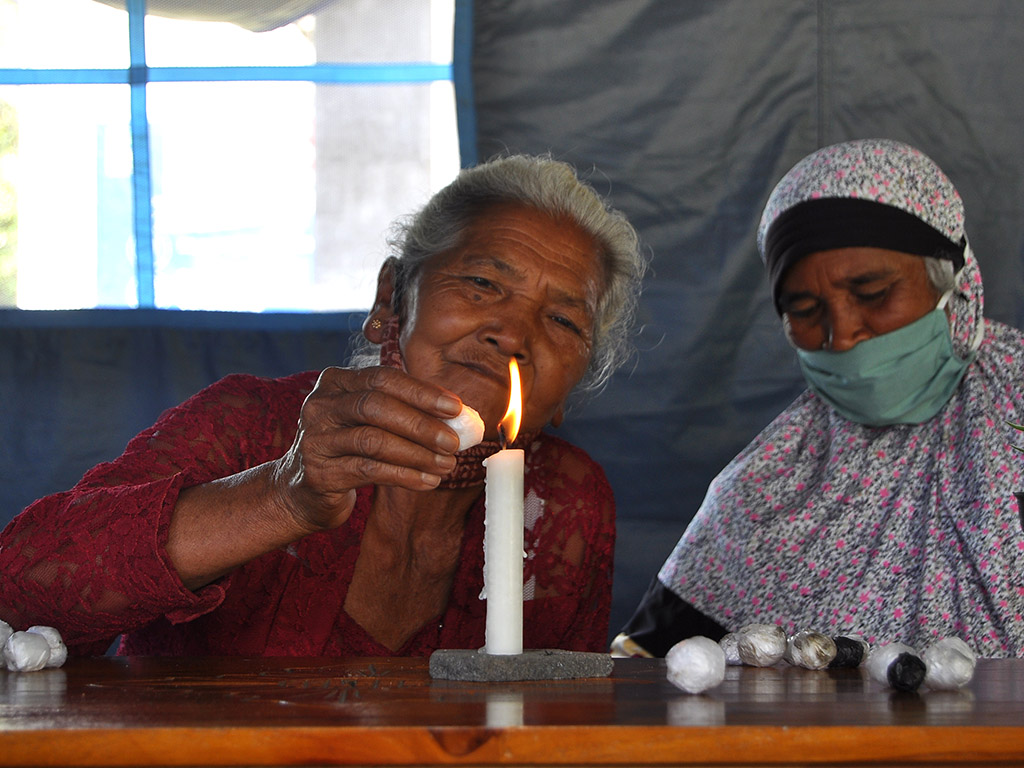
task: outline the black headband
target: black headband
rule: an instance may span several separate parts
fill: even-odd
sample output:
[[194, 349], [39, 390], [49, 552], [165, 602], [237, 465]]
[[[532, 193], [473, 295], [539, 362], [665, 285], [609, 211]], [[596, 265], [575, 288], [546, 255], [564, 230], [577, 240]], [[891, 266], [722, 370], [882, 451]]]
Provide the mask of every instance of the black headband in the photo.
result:
[[764, 240], [764, 257], [774, 304], [780, 315], [779, 300], [780, 281], [785, 272], [803, 257], [819, 251], [851, 247], [873, 247], [952, 261], [955, 272], [963, 268], [966, 238], [956, 243], [917, 217], [891, 205], [855, 198], [820, 198], [802, 202], [783, 212], [769, 227]]

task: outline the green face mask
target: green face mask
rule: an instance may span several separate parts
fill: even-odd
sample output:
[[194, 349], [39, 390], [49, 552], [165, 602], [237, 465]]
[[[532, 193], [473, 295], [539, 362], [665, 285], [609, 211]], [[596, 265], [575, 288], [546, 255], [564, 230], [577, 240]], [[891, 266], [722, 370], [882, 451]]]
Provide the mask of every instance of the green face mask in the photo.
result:
[[810, 387], [839, 413], [849, 420], [870, 426], [923, 423], [937, 414], [948, 401], [976, 354], [972, 352], [965, 360], [958, 359], [953, 351], [948, 322], [944, 310], [937, 308], [907, 326], [862, 342], [844, 352], [797, 350], [800, 367]]

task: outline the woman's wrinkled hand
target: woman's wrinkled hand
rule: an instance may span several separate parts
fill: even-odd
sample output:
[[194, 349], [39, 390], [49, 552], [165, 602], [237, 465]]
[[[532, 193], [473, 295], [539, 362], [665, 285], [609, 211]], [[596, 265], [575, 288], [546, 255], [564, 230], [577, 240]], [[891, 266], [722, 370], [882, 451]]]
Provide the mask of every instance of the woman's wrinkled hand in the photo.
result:
[[455, 465], [455, 452], [459, 446], [459, 436], [441, 420], [456, 416], [462, 407], [459, 398], [443, 388], [416, 379], [401, 370], [379, 367], [352, 369], [332, 367], [324, 370], [302, 406], [297, 433], [290, 450], [276, 462], [274, 481], [282, 503], [304, 534], [336, 527], [347, 521], [355, 503], [356, 489], [369, 484], [395, 486], [417, 491], [431, 490]]

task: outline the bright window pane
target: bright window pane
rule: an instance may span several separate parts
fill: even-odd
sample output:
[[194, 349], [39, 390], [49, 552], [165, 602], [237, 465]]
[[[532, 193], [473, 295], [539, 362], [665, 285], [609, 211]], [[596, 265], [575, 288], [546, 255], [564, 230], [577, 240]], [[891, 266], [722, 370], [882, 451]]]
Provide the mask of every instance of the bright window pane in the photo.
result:
[[127, 13], [91, 0], [0, 0], [0, 68], [58, 69], [75, 68], [126, 68], [130, 62]]
[[[372, 299], [376, 275], [385, 253], [385, 238], [391, 221], [419, 207], [431, 192], [456, 173], [454, 154], [434, 151], [429, 128], [430, 103], [437, 89], [429, 85], [386, 86], [329, 86], [300, 83], [203, 83], [151, 85], [150, 109], [154, 163], [154, 248], [158, 307], [255, 311], [274, 310], [332, 310], [366, 308]], [[182, 122], [181, 115], [203, 113], [204, 120]], [[420, 119], [400, 119], [411, 113]], [[439, 168], [435, 158], [448, 161]]]
[[13, 271], [0, 295], [16, 296], [17, 306], [32, 309], [136, 305], [134, 242], [132, 236], [131, 170], [132, 166], [128, 86], [119, 85], [43, 85], [0, 88], [0, 101], [10, 105], [11, 124], [5, 127], [17, 135], [17, 147], [0, 161], [0, 182], [10, 189], [16, 208], [16, 228], [6, 234], [17, 244]]
[[13, 89], [0, 89], [0, 307], [11, 307], [16, 305], [18, 214], [16, 182], [18, 161], [18, 124], [15, 104], [10, 100], [13, 95]]
[[189, 309], [259, 310], [304, 308], [304, 299], [311, 287], [312, 235], [315, 213], [314, 85], [309, 83], [170, 83], [149, 86], [150, 135], [153, 173], [153, 230], [156, 306]]
[[[318, 311], [366, 308], [370, 304], [389, 223], [413, 210], [459, 171], [454, 96], [451, 82], [383, 85], [338, 85], [307, 82], [221, 82], [151, 82], [147, 87], [153, 227], [154, 286], [157, 306], [189, 309]], [[0, 305], [42, 309], [137, 305], [133, 227], [130, 89], [125, 85], [0, 86]], [[148, 66], [301, 66], [316, 62], [448, 62], [451, 56], [453, 0], [361, 0], [331, 5], [328, 10], [267, 32], [253, 32], [232, 23], [146, 17]], [[0, 52], [15, 68], [122, 68], [127, 63], [128, 19], [123, 3], [87, 0], [24, 0], [16, 6], [0, 1]], [[204, 14], [218, 6], [243, 7], [244, 2], [202, 4]], [[56, 3], [68, 16], [42, 13]], [[152, 0], [150, 8], [182, 4]]]
[[[316, 258], [316, 308], [368, 308], [379, 267], [385, 255], [385, 241], [390, 223], [420, 207], [431, 193], [452, 179], [458, 169], [454, 124], [446, 123], [448, 116], [454, 121], [454, 99], [450, 84], [375, 87], [357, 86], [319, 86], [318, 91], [318, 129]], [[431, 131], [431, 109], [438, 113], [434, 120], [434, 135]]]

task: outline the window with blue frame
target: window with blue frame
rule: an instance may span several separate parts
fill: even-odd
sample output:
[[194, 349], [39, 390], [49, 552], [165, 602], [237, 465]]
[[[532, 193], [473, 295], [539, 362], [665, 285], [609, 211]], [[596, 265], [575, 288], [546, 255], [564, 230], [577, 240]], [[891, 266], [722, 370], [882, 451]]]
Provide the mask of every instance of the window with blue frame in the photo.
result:
[[149, 0], [0, 0], [0, 306], [28, 309], [143, 307], [256, 312], [357, 310], [369, 306], [391, 221], [414, 210], [458, 172], [459, 154], [452, 70], [454, 0]]

